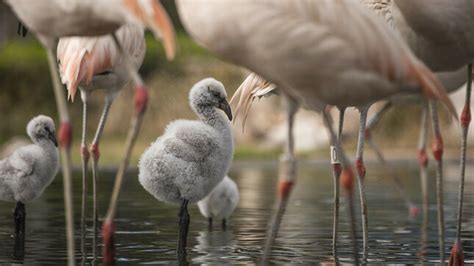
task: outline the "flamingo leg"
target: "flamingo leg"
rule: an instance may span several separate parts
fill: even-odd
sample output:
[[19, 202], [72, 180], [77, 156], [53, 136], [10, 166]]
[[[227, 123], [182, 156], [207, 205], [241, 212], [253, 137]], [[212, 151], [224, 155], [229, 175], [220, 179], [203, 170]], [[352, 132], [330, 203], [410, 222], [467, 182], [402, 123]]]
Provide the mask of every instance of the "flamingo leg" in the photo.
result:
[[213, 220], [210, 216], [210, 218], [208, 218], [208, 230], [211, 231], [212, 231], [213, 224]]
[[432, 149], [433, 155], [436, 161], [437, 167], [437, 171], [436, 175], [437, 179], [437, 200], [438, 222], [438, 230], [439, 244], [440, 260], [442, 264], [444, 264], [445, 250], [445, 240], [444, 210], [443, 203], [444, 205], [443, 194], [443, 166], [442, 162], [443, 148], [443, 142], [440, 130], [438, 116], [437, 102], [432, 100], [430, 102], [430, 106], [432, 121], [433, 133], [434, 139], [432, 145]]
[[403, 184], [393, 168], [389, 166], [382, 152], [378, 146], [373, 139], [371, 133], [373, 129], [378, 123], [383, 115], [393, 106], [392, 102], [388, 101], [384, 105], [381, 109], [368, 120], [365, 131], [365, 138], [367, 142], [371, 148], [375, 153], [378, 161], [386, 170], [386, 172], [390, 173], [390, 176], [394, 182], [399, 193], [399, 194], [404, 201], [408, 209], [410, 217], [416, 217], [419, 211], [415, 204], [411, 200]]
[[466, 154], [467, 148], [467, 144], [468, 132], [471, 119], [470, 103], [472, 84], [472, 64], [468, 64], [468, 78], [467, 82], [465, 104], [461, 116], [462, 138], [460, 168], [461, 175], [460, 176], [459, 190], [458, 207], [458, 212], [456, 234], [456, 239], [451, 250], [450, 260], [449, 265], [464, 265], [464, 256], [461, 239], [462, 220], [463, 208], [464, 185], [465, 177]]
[[[359, 264], [357, 243], [356, 222], [354, 211], [354, 186], [353, 184], [354, 180], [354, 176], [351, 164], [347, 157], [333, 128], [331, 118], [325, 109], [322, 113], [324, 122], [328, 130], [330, 136], [330, 140], [332, 144], [336, 144], [331, 155], [331, 160], [336, 159], [333, 161], [338, 161], [341, 163], [335, 165], [340, 165], [343, 169], [336, 171], [340, 171], [340, 182], [345, 191], [348, 213], [350, 224], [350, 232], [352, 244], [352, 249], [354, 263], [357, 265]], [[342, 125], [344, 114], [344, 109], [340, 109], [341, 114], [340, 125]], [[341, 126], [338, 133], [340, 134], [342, 130], [342, 126]]]
[[15, 228], [15, 236], [24, 236], [25, 234], [25, 222], [26, 216], [25, 205], [21, 202], [17, 201], [16, 206], [13, 214], [14, 218]]
[[[331, 155], [331, 162], [333, 170], [334, 190], [334, 196], [333, 203], [334, 201], [333, 220], [333, 237], [332, 239], [333, 255], [335, 262], [338, 263], [338, 251], [337, 246], [339, 227], [339, 219], [340, 197], [340, 176], [342, 171], [341, 162], [338, 160], [336, 150], [332, 148]], [[339, 111], [339, 121], [337, 137], [335, 143], [331, 142], [332, 147], [341, 147], [341, 139], [344, 122], [345, 108], [341, 108]]]
[[103, 131], [109, 112], [111, 106], [115, 97], [115, 94], [111, 95], [107, 95], [105, 99], [105, 103], [95, 135], [91, 145], [91, 150], [93, 159], [92, 163], [93, 181], [93, 232], [93, 257], [94, 261], [97, 260], [98, 233], [98, 221], [97, 198], [97, 182], [99, 177], [98, 168], [98, 163], [100, 155], [99, 143], [102, 135]]
[[47, 46], [47, 55], [56, 103], [61, 123], [58, 133], [60, 148], [60, 153], [62, 170], [65, 212], [67, 244], [68, 260], [68, 265], [75, 265], [75, 256], [74, 252], [75, 248], [74, 237], [74, 219], [72, 195], [72, 178], [71, 169], [72, 163], [70, 150], [72, 138], [72, 128], [65, 100], [64, 89], [59, 78], [57, 62], [54, 50], [55, 45]]
[[82, 191], [81, 214], [81, 247], [82, 259], [84, 262], [87, 256], [86, 247], [86, 227], [87, 205], [87, 182], [87, 176], [89, 156], [90, 156], [87, 146], [87, 117], [88, 97], [89, 93], [81, 89], [81, 97], [83, 104], [83, 113], [82, 130], [81, 147], [82, 169]]
[[360, 200], [361, 204], [361, 208], [363, 227], [363, 257], [364, 261], [367, 261], [368, 257], [368, 210], [366, 201], [365, 184], [366, 171], [363, 159], [363, 155], [365, 138], [365, 131], [367, 119], [367, 115], [370, 105], [365, 107], [359, 108], [360, 114], [360, 119], [359, 134], [357, 146], [356, 159], [356, 165], [358, 180]]
[[222, 230], [225, 231], [226, 231], [227, 226], [226, 219], [223, 219], [222, 222]]
[[428, 239], [427, 231], [429, 219], [429, 207], [428, 174], [427, 168], [428, 164], [428, 156], [426, 150], [427, 135], [428, 125], [428, 111], [429, 109], [426, 100], [423, 104], [420, 125], [420, 133], [418, 147], [418, 157], [420, 176], [420, 180], [422, 195], [422, 201], [423, 217], [421, 231], [421, 240], [420, 253], [421, 257], [424, 257], [426, 252], [426, 247]]
[[284, 149], [284, 153], [280, 158], [279, 180], [278, 187], [278, 195], [279, 197], [277, 201], [276, 210], [272, 218], [271, 225], [267, 234], [262, 261], [263, 264], [268, 263], [270, 256], [272, 247], [277, 236], [282, 219], [286, 209], [287, 204], [296, 176], [296, 159], [294, 153], [294, 137], [293, 133], [294, 117], [299, 107], [298, 103], [288, 96], [285, 96], [287, 113], [287, 134], [286, 143]]
[[188, 203], [189, 201], [184, 199], [182, 202], [178, 215], [179, 230], [178, 243], [177, 250], [178, 260], [180, 263], [186, 261], [186, 257], [187, 255], [186, 251], [187, 241], [187, 237], [189, 228], [190, 218], [188, 211]]
[[124, 51], [115, 34], [112, 36], [117, 46], [123, 57], [129, 75], [135, 85], [135, 97], [134, 95], [135, 112], [130, 125], [125, 146], [125, 153], [115, 177], [115, 181], [109, 206], [102, 229], [103, 235], [103, 261], [105, 265], [110, 265], [114, 264], [115, 258], [115, 250], [113, 244], [113, 237], [115, 226], [113, 222], [116, 212], [118, 198], [123, 181], [124, 175], [129, 163], [132, 151], [136, 141], [141, 125], [146, 108], [148, 97], [147, 90], [144, 85], [142, 80], [138, 73], [129, 56]]

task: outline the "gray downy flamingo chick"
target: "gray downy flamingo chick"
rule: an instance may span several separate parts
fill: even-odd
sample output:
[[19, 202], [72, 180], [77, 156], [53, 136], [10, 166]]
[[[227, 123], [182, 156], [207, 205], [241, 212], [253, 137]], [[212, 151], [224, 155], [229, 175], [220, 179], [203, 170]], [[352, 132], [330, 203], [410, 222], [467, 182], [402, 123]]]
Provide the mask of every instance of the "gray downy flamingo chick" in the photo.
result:
[[208, 218], [209, 224], [209, 230], [212, 230], [212, 224], [213, 220], [218, 220], [222, 221], [222, 227], [224, 231], [226, 228], [226, 221], [230, 216], [233, 212], [237, 206], [239, 201], [239, 191], [237, 186], [235, 182], [229, 177], [225, 176], [223, 180], [203, 199], [198, 202], [197, 204], [201, 213], [204, 217]]
[[41, 195], [47, 186], [51, 183], [58, 172], [59, 166], [57, 143], [55, 132], [55, 126], [53, 121], [49, 116], [39, 115], [32, 119], [27, 126], [27, 133], [33, 142], [33, 144], [19, 148], [8, 157], [0, 161], [0, 200], [12, 202], [16, 202], [16, 207], [14, 212], [15, 232], [16, 236], [25, 234], [25, 222], [26, 214], [24, 204], [33, 201]]
[[227, 94], [222, 83], [212, 78], [206, 78], [195, 84], [190, 91], [189, 98], [191, 107], [198, 116], [200, 120], [177, 120], [170, 123], [167, 127], [163, 135], [158, 138], [142, 155], [139, 162], [139, 180], [142, 186], [158, 200], [182, 205], [178, 214], [179, 222], [179, 236], [177, 249], [179, 261], [186, 258], [186, 242], [189, 225], [189, 216], [187, 208], [189, 202], [194, 203], [204, 198], [226, 175], [230, 167], [233, 155], [233, 137], [230, 120], [232, 120], [231, 110], [226, 98]]

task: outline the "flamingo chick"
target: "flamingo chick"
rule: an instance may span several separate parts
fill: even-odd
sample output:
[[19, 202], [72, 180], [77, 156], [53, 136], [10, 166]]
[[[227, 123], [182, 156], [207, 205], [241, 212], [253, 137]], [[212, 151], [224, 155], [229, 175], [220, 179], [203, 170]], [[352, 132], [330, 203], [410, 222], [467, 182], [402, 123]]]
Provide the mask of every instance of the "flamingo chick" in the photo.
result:
[[203, 199], [198, 202], [198, 206], [201, 213], [204, 217], [208, 218], [209, 224], [209, 230], [212, 230], [212, 224], [213, 220], [222, 220], [222, 227], [225, 232], [226, 226], [226, 221], [230, 216], [233, 212], [237, 206], [239, 201], [239, 192], [238, 188], [236, 184], [232, 179], [227, 176], [225, 176], [223, 180]]
[[16, 202], [16, 207], [14, 212], [15, 234], [17, 236], [25, 234], [25, 222], [26, 214], [24, 204], [32, 201], [39, 197], [57, 174], [59, 169], [59, 157], [58, 153], [54, 122], [49, 116], [39, 115], [31, 120], [27, 126], [27, 133], [33, 142], [33, 144], [22, 147], [13, 152], [10, 156], [0, 161], [0, 200], [12, 202]]
[[[178, 257], [180, 261], [186, 258], [186, 242], [190, 219], [187, 208], [189, 202], [193, 203], [202, 199], [211, 192], [216, 185], [223, 180], [229, 169], [233, 155], [233, 136], [230, 121], [232, 117], [231, 110], [226, 98], [227, 94], [222, 83], [212, 78], [207, 78], [195, 84], [189, 93], [190, 105], [199, 118], [199, 121], [187, 120], [177, 120], [168, 125], [164, 134], [155, 141], [142, 155], [139, 162], [139, 180], [142, 186], [158, 200], [182, 205], [178, 214], [179, 222]], [[221, 112], [216, 109], [223, 110], [227, 117]]]

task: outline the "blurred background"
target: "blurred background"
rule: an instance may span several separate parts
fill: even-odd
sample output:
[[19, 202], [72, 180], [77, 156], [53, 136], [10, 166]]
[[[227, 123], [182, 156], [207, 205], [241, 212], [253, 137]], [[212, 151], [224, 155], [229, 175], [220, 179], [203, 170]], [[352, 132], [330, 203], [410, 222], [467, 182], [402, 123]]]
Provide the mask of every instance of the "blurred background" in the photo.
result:
[[[173, 1], [162, 1], [171, 16], [177, 31], [178, 52], [176, 59], [170, 62], [166, 61], [161, 43], [154, 40], [151, 35], [147, 35], [147, 53], [140, 71], [150, 89], [150, 98], [149, 105], [133, 157], [135, 162], [146, 147], [163, 132], [166, 124], [175, 119], [195, 119], [188, 103], [187, 93], [193, 84], [203, 78], [211, 76], [223, 82], [230, 98], [248, 73], [243, 69], [224, 62], [213, 56], [193, 42], [181, 26]], [[0, 111], [2, 119], [0, 126], [0, 146], [4, 152], [10, 150], [11, 146], [26, 141], [25, 125], [34, 116], [41, 113], [57, 118], [55, 103], [45, 51], [30, 33], [25, 39], [17, 35], [18, 20], [4, 3], [0, 1]], [[285, 136], [285, 115], [281, 106], [281, 97], [275, 96], [262, 99], [252, 107], [244, 133], [241, 129], [240, 121], [235, 122], [236, 148], [235, 158], [240, 159], [252, 158], [277, 159]], [[416, 159], [416, 145], [418, 140], [421, 106], [407, 104], [398, 105], [386, 114], [371, 136], [385, 149], [387, 157]], [[101, 144], [101, 162], [106, 165], [116, 165], [122, 154], [124, 142], [133, 108], [132, 103], [133, 91], [130, 87], [123, 90], [113, 104]], [[301, 110], [297, 115], [295, 127], [296, 147], [300, 157], [328, 159], [328, 137], [320, 117], [313, 112]], [[441, 115], [443, 120], [443, 131], [447, 148], [447, 156], [457, 159], [459, 155], [460, 130], [455, 121], [449, 121], [444, 110]], [[74, 139], [73, 158], [77, 165], [80, 161], [79, 150], [82, 110], [81, 100], [77, 96], [75, 102], [68, 102], [74, 129]], [[93, 93], [89, 109], [88, 134], [91, 141], [103, 106], [103, 93], [99, 91]], [[347, 113], [344, 139], [346, 148], [354, 151], [358, 124], [358, 113], [353, 108]], [[460, 90], [452, 98], [460, 111], [464, 100], [464, 90]], [[380, 108], [380, 104], [371, 108], [372, 113]], [[370, 159], [373, 155], [369, 149], [366, 156]], [[473, 152], [472, 148], [467, 150], [472, 157]], [[338, 112], [334, 112], [335, 119]]]

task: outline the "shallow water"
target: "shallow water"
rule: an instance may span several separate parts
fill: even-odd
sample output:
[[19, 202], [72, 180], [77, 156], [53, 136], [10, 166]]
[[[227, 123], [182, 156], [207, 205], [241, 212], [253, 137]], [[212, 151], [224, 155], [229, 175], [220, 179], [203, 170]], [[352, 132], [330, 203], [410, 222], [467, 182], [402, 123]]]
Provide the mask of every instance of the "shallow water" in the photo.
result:
[[[195, 264], [250, 263], [258, 262], [262, 252], [262, 246], [275, 198], [276, 163], [239, 163], [233, 167], [230, 175], [238, 184], [241, 195], [239, 207], [229, 221], [227, 231], [222, 231], [216, 221], [213, 232], [208, 232], [207, 221], [200, 215], [196, 205], [190, 207], [191, 222], [188, 243], [188, 261]], [[367, 171], [367, 189], [369, 213], [369, 262], [403, 263], [436, 262], [438, 258], [434, 173], [430, 172], [430, 204], [425, 257], [420, 257], [422, 215], [410, 220], [405, 204], [400, 200], [396, 189], [388, 174], [373, 165], [369, 165]], [[272, 261], [276, 263], [302, 263], [331, 261], [332, 213], [332, 177], [329, 166], [322, 163], [300, 164], [297, 184], [291, 197], [272, 256]], [[117, 222], [117, 259], [120, 264], [164, 264], [175, 263], [175, 250], [177, 234], [177, 207], [160, 203], [142, 189], [138, 182], [136, 172], [128, 173], [121, 196]], [[51, 264], [66, 264], [66, 256], [62, 188], [62, 182], [59, 176], [38, 200], [26, 206], [27, 217], [26, 222], [27, 230], [24, 259], [19, 261], [13, 259], [14, 249], [12, 210], [15, 204], [0, 202], [0, 263]], [[469, 182], [466, 187], [463, 229], [463, 245], [467, 262], [474, 263], [474, 182]], [[455, 232], [457, 182], [445, 182], [445, 210], [447, 245], [447, 259]], [[409, 195], [416, 204], [420, 202], [419, 184], [416, 165], [395, 164], [400, 177], [407, 186]], [[342, 201], [339, 248], [341, 262], [351, 261], [346, 212]], [[102, 173], [99, 186], [99, 213], [104, 215], [113, 183], [113, 174]], [[75, 186], [76, 242], [77, 258], [81, 257], [79, 252], [80, 238], [79, 226], [81, 174], [76, 172]], [[88, 222], [88, 251], [90, 256], [92, 239], [91, 218]]]

